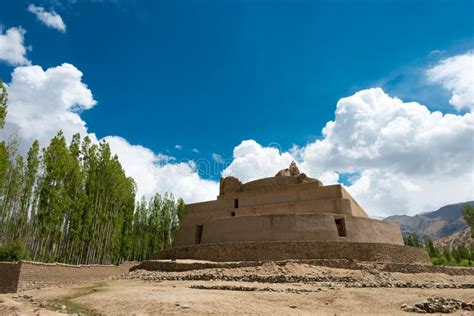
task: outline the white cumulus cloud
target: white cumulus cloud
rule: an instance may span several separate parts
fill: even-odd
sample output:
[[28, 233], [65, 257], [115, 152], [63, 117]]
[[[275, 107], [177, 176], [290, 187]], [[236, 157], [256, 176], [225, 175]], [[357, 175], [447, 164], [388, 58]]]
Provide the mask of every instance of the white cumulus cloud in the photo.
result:
[[448, 58], [443, 60], [437, 65], [427, 71], [428, 79], [432, 82], [441, 84], [443, 87], [451, 92], [452, 96], [449, 102], [458, 110], [465, 108], [472, 110], [474, 109], [474, 51], [472, 50], [463, 54]]
[[137, 183], [138, 191], [138, 196], [149, 196], [157, 192], [163, 193], [168, 192], [172, 192], [176, 197], [181, 197], [188, 203], [215, 199], [218, 194], [218, 183], [215, 181], [202, 179], [197, 172], [195, 163], [193, 161], [185, 162], [170, 162], [174, 160], [162, 155], [156, 154], [148, 148], [138, 145], [131, 145], [123, 138], [116, 136], [109, 136], [104, 139], [110, 144], [112, 151], [118, 155], [121, 162], [127, 175], [133, 177]]
[[66, 26], [61, 16], [53, 10], [54, 11], [46, 11], [43, 7], [37, 6], [33, 5], [35, 4], [30, 4], [27, 9], [27, 10], [35, 15], [42, 23], [48, 27], [53, 28], [61, 32], [66, 32]]
[[[86, 123], [80, 116], [80, 111], [91, 109], [97, 103], [91, 91], [82, 80], [83, 74], [73, 65], [65, 63], [59, 66], [45, 69], [39, 66], [16, 67], [13, 72], [11, 81], [8, 85], [9, 99], [7, 121], [6, 128], [0, 132], [1, 139], [7, 139], [11, 134], [16, 133], [20, 139], [20, 149], [24, 154], [34, 139], [39, 139], [41, 146], [47, 146], [51, 139], [61, 129], [69, 142], [74, 133], [80, 133], [83, 137], [89, 135], [93, 141], [97, 141], [96, 136], [88, 130]], [[138, 189], [137, 196], [150, 196], [156, 192], [162, 193], [169, 192], [178, 197], [184, 198], [187, 203], [208, 199], [215, 199], [218, 193], [218, 182], [200, 178], [193, 161], [185, 162], [176, 162], [174, 157], [156, 153], [145, 147], [138, 145], [131, 145], [125, 139], [118, 136], [108, 136], [104, 138], [110, 145], [113, 152], [118, 155], [121, 163], [127, 175], [134, 178]]]
[[288, 167], [292, 160], [294, 160], [293, 156], [288, 152], [282, 153], [276, 148], [272, 147], [264, 147], [253, 140], [245, 140], [233, 149], [233, 160], [227, 168], [222, 173], [223, 176], [237, 176], [241, 181], [246, 182], [260, 178], [273, 176], [280, 170]]
[[5, 129], [2, 133], [6, 136], [16, 131], [26, 147], [35, 139], [38, 139], [44, 146], [61, 128], [68, 139], [75, 133], [88, 134], [86, 124], [79, 115], [79, 111], [92, 108], [96, 103], [90, 89], [82, 81], [83, 74], [75, 66], [66, 63], [59, 66], [44, 70], [41, 66], [26, 66], [14, 68], [11, 81], [8, 85], [9, 99], [7, 121]]
[[399, 99], [388, 96], [380, 87], [360, 91], [349, 97], [341, 99], [337, 104], [334, 120], [327, 123], [322, 132], [323, 138], [302, 147], [296, 147], [288, 152], [279, 153], [276, 149], [262, 146], [252, 140], [245, 141], [234, 149], [234, 161], [222, 174], [236, 176], [245, 181], [265, 176], [271, 176], [275, 171], [287, 166], [294, 156], [298, 162], [301, 170], [311, 176], [321, 179], [326, 185], [337, 182], [340, 174], [348, 173], [357, 175], [348, 189], [372, 215], [385, 215], [429, 211], [446, 204], [474, 199], [474, 163], [472, 154], [474, 150], [474, 119], [472, 114], [456, 115], [431, 112], [427, 107], [415, 102], [406, 103]]
[[14, 27], [10, 28], [4, 33], [0, 25], [0, 61], [3, 61], [14, 66], [27, 65], [32, 63], [27, 59], [26, 54], [30, 48], [26, 47], [24, 44], [24, 36], [26, 32], [23, 28], [19, 27]]

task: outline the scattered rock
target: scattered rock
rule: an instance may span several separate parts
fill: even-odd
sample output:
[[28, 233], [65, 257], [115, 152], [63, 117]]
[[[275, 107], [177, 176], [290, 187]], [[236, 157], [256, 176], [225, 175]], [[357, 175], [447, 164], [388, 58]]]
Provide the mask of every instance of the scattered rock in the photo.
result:
[[424, 301], [420, 303], [414, 305], [402, 304], [400, 308], [404, 311], [408, 312], [425, 313], [451, 313], [457, 310], [474, 311], [474, 302], [467, 302], [460, 300], [449, 298], [445, 298], [438, 296], [434, 297], [431, 297]]
[[175, 303], [175, 306], [178, 307], [182, 309], [186, 309], [190, 307], [189, 305], [182, 303]]
[[47, 306], [47, 302], [46, 301], [42, 301], [39, 306], [43, 308], [46, 308]]
[[289, 307], [293, 309], [296, 309], [298, 307], [295, 305], [290, 305]]
[[[391, 272], [408, 271], [405, 273], [422, 272], [431, 272], [422, 267], [417, 270], [411, 265], [403, 265], [389, 266], [391, 270], [387, 271], [387, 265], [370, 265], [351, 262], [333, 260], [322, 262], [321, 266], [332, 268], [348, 268], [355, 271], [360, 270], [362, 274], [337, 275], [319, 270], [313, 273], [305, 274], [293, 273], [292, 266], [296, 262], [276, 262], [269, 264], [258, 264], [254, 266], [248, 266], [225, 268], [214, 268], [180, 271], [152, 271], [137, 269], [121, 276], [122, 279], [138, 279], [151, 282], [172, 281], [222, 281], [258, 283], [268, 283], [317, 284], [322, 287], [330, 289], [345, 287], [350, 288], [420, 288], [455, 288], [474, 289], [474, 283], [451, 283], [448, 278], [446, 283], [436, 283], [432, 281], [412, 281], [400, 280]], [[451, 268], [449, 273], [453, 272], [453, 275], [469, 275], [474, 273], [472, 269]], [[432, 272], [440, 273], [444, 271], [433, 270]], [[403, 270], [407, 266], [412, 268]], [[436, 270], [440, 267], [431, 267]], [[310, 265], [319, 266], [314, 264]]]

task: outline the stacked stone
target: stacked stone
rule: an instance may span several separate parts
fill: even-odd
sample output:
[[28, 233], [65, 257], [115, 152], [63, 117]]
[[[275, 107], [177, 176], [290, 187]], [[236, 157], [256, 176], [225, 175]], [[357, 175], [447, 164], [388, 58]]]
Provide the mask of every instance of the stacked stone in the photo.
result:
[[402, 310], [407, 312], [426, 313], [451, 313], [461, 309], [468, 311], [474, 311], [474, 302], [467, 302], [460, 300], [449, 298], [445, 298], [437, 296], [435, 297], [431, 297], [421, 303], [413, 305], [403, 304], [401, 307]]

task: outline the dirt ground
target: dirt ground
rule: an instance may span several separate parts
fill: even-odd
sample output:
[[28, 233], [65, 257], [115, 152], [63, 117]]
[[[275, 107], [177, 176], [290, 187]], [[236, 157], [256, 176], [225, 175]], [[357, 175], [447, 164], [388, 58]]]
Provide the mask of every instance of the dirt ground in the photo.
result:
[[[395, 273], [379, 273], [368, 271], [338, 269], [291, 263], [282, 267], [270, 264], [258, 267], [230, 269], [211, 269], [183, 272], [135, 271], [115, 279], [73, 286], [55, 287], [25, 291], [17, 294], [28, 298], [19, 297], [13, 298], [13, 294], [0, 294], [0, 315], [12, 314], [27, 315], [65, 315], [57, 312], [63, 305], [63, 311], [70, 313], [115, 315], [210, 314], [236, 314], [321, 315], [406, 315], [411, 314], [400, 310], [400, 305], [420, 303], [428, 297], [440, 296], [468, 301], [474, 300], [474, 288], [437, 288], [433, 286], [425, 287], [391, 288], [390, 284], [409, 281], [413, 284], [445, 285], [462, 284], [474, 284], [474, 276], [456, 276], [428, 273], [411, 274]], [[227, 277], [245, 279], [252, 275], [263, 276], [268, 282], [258, 282], [240, 281], [235, 279], [224, 281]], [[295, 276], [306, 276], [301, 282], [283, 281], [278, 278], [268, 278], [288, 274]], [[450, 315], [474, 315], [474, 313], [459, 310]], [[375, 287], [362, 287], [366, 283]], [[351, 286], [358, 283], [358, 287]]]

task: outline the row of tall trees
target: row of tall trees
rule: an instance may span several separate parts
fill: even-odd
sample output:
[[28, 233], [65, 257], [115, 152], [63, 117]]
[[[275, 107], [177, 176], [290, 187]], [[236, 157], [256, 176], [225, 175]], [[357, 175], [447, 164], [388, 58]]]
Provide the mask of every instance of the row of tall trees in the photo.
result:
[[[126, 175], [116, 155], [112, 154], [107, 142], [93, 143], [89, 137], [81, 138], [79, 134], [74, 135], [68, 144], [62, 132], [58, 132], [46, 148], [41, 149], [37, 141], [33, 142], [26, 156], [19, 154], [17, 141], [13, 140], [0, 142], [0, 244], [6, 249], [19, 249], [33, 260], [47, 262], [61, 262], [77, 264], [106, 263], [116, 263], [126, 260], [142, 260], [150, 257], [152, 253], [170, 246], [174, 235], [179, 226], [179, 221], [184, 209], [184, 202], [180, 199], [176, 200], [172, 195], [161, 196], [157, 194], [148, 201], [142, 199], [139, 203], [135, 203], [136, 186], [134, 180]], [[3, 127], [7, 110], [7, 95], [6, 90], [0, 81], [0, 127]]]
[[[425, 248], [427, 251], [433, 264], [438, 265], [451, 265], [474, 266], [474, 243], [469, 248], [463, 245], [459, 245], [451, 248], [447, 247], [436, 247], [431, 238], [426, 236], [422, 237], [419, 236], [415, 233], [404, 236], [403, 237], [405, 245], [416, 247]], [[474, 237], [474, 207], [467, 203], [462, 206], [462, 213], [463, 217], [470, 229], [471, 237]]]
[[137, 205], [136, 210], [133, 216], [133, 226], [131, 244], [131, 251], [128, 259], [136, 261], [143, 261], [159, 250], [168, 248], [172, 245], [173, 239], [179, 228], [179, 222], [184, 213], [184, 203], [182, 199], [177, 200], [171, 195], [165, 194], [163, 197], [157, 194], [147, 201], [143, 197]]
[[474, 266], [474, 244], [469, 248], [462, 245], [459, 245], [452, 248], [446, 247], [441, 248], [435, 246], [432, 239], [428, 237], [424, 238], [419, 237], [417, 234], [411, 234], [404, 237], [405, 245], [422, 248], [426, 249], [431, 260], [433, 264], [438, 265], [465, 266]]

